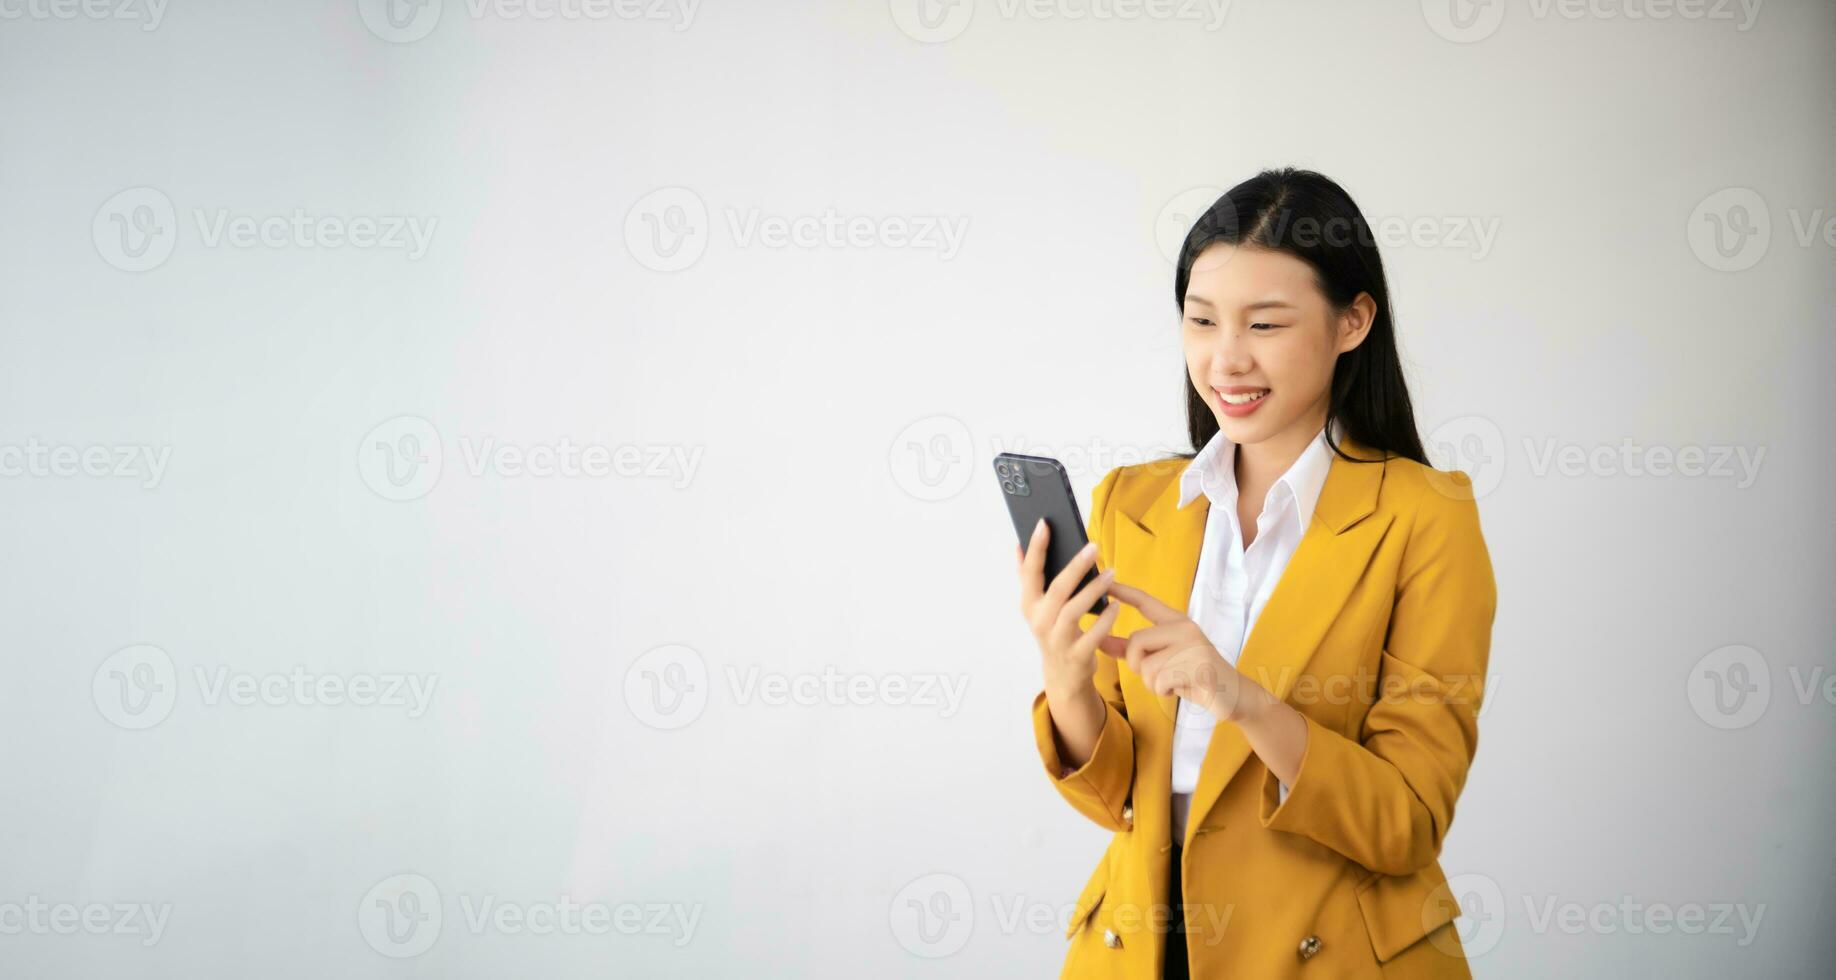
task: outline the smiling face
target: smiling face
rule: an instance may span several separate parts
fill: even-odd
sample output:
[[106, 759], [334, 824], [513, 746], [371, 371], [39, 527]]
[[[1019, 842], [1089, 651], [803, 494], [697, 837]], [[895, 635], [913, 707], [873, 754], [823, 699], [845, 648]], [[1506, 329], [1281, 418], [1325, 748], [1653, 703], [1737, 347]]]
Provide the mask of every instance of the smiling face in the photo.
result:
[[1317, 285], [1313, 267], [1289, 253], [1220, 243], [1209, 245], [1192, 263], [1182, 318], [1182, 341], [1191, 384], [1212, 410], [1225, 437], [1242, 446], [1271, 440], [1302, 446], [1325, 424], [1334, 366], [1340, 353], [1356, 348], [1368, 333], [1376, 307], [1369, 294], [1360, 294], [1346, 311], [1336, 312]]

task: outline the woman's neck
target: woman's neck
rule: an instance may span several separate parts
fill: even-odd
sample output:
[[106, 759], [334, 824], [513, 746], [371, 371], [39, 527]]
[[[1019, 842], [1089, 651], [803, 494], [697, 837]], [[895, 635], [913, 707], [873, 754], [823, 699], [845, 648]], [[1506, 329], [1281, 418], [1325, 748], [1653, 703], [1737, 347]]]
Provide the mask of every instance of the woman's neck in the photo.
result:
[[1240, 493], [1248, 490], [1258, 502], [1277, 479], [1290, 468], [1324, 427], [1326, 419], [1324, 405], [1316, 413], [1310, 413], [1307, 420], [1299, 423], [1268, 439], [1251, 444], [1238, 444], [1236, 453], [1235, 474]]

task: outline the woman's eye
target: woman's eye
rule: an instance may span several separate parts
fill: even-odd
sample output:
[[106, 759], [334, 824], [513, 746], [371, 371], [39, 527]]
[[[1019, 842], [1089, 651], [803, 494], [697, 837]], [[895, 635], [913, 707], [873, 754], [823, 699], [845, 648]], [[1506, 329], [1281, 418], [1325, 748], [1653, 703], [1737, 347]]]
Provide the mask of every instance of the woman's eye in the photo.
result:
[[1252, 330], [1268, 330], [1277, 328], [1282, 325], [1269, 323], [1254, 323], [1250, 325]]
[[1197, 316], [1188, 318], [1194, 323], [1201, 326], [1209, 326], [1213, 324], [1211, 320]]

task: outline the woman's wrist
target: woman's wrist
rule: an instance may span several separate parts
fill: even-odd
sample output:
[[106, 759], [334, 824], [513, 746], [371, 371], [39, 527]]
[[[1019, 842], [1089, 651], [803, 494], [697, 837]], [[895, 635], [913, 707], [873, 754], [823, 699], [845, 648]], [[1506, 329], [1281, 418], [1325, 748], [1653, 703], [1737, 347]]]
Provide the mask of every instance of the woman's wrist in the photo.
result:
[[1245, 728], [1258, 727], [1266, 722], [1277, 703], [1272, 694], [1246, 676], [1238, 674], [1234, 703], [1224, 706], [1226, 710], [1213, 714]]
[[1089, 699], [1098, 697], [1095, 687], [1090, 681], [1086, 680], [1080, 683], [1061, 683], [1048, 680], [1044, 686], [1048, 706], [1057, 709], [1067, 709], [1083, 705]]
[[1107, 707], [1093, 685], [1086, 683], [1071, 691], [1048, 687], [1046, 694], [1048, 713], [1051, 719], [1056, 747], [1063, 769], [1062, 776], [1081, 768], [1093, 754], [1106, 723]]

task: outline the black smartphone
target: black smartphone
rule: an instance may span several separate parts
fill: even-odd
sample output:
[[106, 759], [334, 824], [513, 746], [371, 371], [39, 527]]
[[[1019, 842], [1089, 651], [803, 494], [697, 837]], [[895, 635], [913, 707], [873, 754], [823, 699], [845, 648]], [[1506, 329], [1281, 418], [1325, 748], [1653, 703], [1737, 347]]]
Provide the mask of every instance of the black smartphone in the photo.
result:
[[[995, 457], [994, 466], [1019, 540], [1023, 549], [1031, 539], [1036, 524], [1042, 518], [1046, 521], [1050, 534], [1044, 568], [1044, 580], [1047, 587], [1088, 542], [1086, 530], [1068, 477], [1062, 465], [1056, 459], [1003, 452]], [[1096, 578], [1098, 572], [1094, 564], [1079, 583], [1079, 590]], [[1107, 596], [1099, 596], [1089, 612], [1102, 613], [1107, 605]]]

